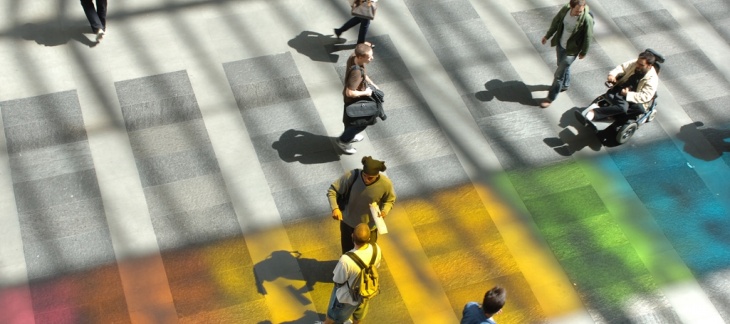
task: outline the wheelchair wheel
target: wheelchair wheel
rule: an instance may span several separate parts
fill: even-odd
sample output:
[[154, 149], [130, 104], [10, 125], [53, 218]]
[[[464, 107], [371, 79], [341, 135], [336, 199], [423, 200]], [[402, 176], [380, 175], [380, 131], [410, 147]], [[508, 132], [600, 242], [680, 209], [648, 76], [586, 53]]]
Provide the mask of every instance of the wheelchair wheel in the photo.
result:
[[632, 122], [624, 125], [620, 127], [617, 133], [616, 138], [616, 139], [619, 144], [623, 144], [629, 140], [634, 134], [637, 129], [638, 129], [638, 125], [637, 124]]

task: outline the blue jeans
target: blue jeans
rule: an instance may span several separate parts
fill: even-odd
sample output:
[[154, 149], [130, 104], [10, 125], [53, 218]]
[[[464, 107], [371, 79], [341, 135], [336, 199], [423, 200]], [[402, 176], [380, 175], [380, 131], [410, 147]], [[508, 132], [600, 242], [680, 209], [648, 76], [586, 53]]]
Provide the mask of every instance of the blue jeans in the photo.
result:
[[360, 24], [357, 44], [364, 43], [370, 23], [370, 20], [368, 19], [357, 17], [353, 17], [346, 22], [343, 26], [338, 29], [339, 33], [342, 33], [348, 30], [358, 24]]
[[333, 289], [330, 300], [327, 310], [327, 317], [328, 317], [338, 324], [343, 323], [348, 320], [352, 316], [356, 320], [362, 320], [364, 317], [368, 309], [366, 300], [359, 305], [353, 305], [345, 303], [341, 303], [337, 300], [336, 293], [337, 289], [336, 285]]
[[554, 79], [549, 91], [548, 95], [547, 100], [554, 101], [563, 88], [568, 88], [570, 84], [570, 65], [573, 63], [577, 56], [569, 56], [559, 43], [556, 47], [557, 64], [557, 68], [554, 75]]

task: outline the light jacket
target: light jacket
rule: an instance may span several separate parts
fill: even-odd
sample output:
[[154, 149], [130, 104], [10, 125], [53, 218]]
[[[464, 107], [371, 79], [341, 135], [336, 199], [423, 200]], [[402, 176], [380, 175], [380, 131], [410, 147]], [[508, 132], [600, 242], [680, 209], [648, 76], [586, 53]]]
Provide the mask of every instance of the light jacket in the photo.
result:
[[[566, 53], [570, 56], [583, 55], [587, 54], [590, 46], [590, 42], [593, 36], [593, 18], [589, 13], [589, 8], [587, 4], [584, 8], [583, 13], [579, 16], [578, 21], [567, 42]], [[551, 43], [551, 47], [555, 47], [560, 41], [560, 37], [562, 37], [564, 26], [563, 22], [565, 15], [569, 13], [570, 9], [570, 5], [566, 4], [556, 15], [553, 19], [550, 27], [546, 33], [545, 38], [550, 39], [552, 36]]]
[[[652, 67], [639, 82], [635, 91], [631, 91], [627, 93], [626, 100], [629, 102], [644, 104], [644, 108], [647, 108], [645, 104], [651, 101], [656, 93], [658, 87], [659, 79], [654, 67]], [[637, 59], [626, 62], [618, 66], [609, 72], [609, 75], [616, 77], [619, 84], [627, 81], [631, 75], [635, 73]]]

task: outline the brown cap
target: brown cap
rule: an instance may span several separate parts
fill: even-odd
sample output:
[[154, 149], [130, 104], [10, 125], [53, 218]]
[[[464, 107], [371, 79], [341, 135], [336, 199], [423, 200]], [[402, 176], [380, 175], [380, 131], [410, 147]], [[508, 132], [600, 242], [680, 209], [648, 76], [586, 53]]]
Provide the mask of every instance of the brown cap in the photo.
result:
[[372, 176], [377, 175], [382, 171], [386, 171], [386, 167], [383, 161], [375, 160], [370, 156], [366, 156], [362, 158], [363, 170], [364, 173]]

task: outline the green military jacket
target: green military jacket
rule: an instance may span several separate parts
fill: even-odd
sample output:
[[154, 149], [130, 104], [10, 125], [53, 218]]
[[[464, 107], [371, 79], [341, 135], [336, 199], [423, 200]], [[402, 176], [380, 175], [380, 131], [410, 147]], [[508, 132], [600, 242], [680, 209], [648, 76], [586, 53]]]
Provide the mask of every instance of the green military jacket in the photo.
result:
[[[590, 46], [590, 42], [593, 36], [593, 27], [594, 23], [593, 18], [589, 13], [589, 8], [587, 4], [579, 18], [575, 28], [570, 35], [567, 44], [566, 53], [571, 56], [580, 55], [586, 55]], [[553, 47], [560, 43], [560, 37], [562, 36], [564, 27], [563, 22], [564, 16], [570, 12], [570, 5], [566, 4], [556, 15], [553, 19], [551, 25], [544, 38], [550, 39], [552, 36], [551, 43], [552, 48]]]

